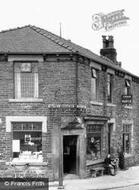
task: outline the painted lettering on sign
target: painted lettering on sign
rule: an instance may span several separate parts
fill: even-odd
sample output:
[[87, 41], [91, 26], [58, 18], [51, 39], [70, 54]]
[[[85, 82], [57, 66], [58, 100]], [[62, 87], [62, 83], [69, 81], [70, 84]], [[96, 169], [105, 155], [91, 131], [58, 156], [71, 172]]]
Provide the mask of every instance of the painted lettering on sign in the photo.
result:
[[132, 95], [122, 95], [121, 102], [122, 100], [122, 104], [132, 104]]

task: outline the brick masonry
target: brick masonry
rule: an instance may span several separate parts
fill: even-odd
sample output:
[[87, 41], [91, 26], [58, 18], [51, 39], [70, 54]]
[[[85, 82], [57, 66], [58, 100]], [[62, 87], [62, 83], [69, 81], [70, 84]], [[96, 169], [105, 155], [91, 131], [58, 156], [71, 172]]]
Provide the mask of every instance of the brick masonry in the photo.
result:
[[[107, 70], [101, 69], [99, 71], [99, 77], [97, 103], [98, 102], [102, 104], [92, 104], [90, 91], [91, 87], [91, 78], [90, 61], [79, 61], [76, 57], [72, 60], [67, 59], [60, 61], [54, 56], [45, 61], [38, 63], [39, 81], [39, 98], [44, 100], [41, 102], [13, 102], [8, 99], [14, 99], [14, 83], [13, 62], [0, 62], [0, 116], [1, 120], [0, 127], [1, 132], [0, 135], [0, 159], [7, 161], [9, 161], [12, 156], [12, 134], [6, 133], [6, 116], [47, 116], [47, 133], [43, 135], [43, 151], [44, 161], [48, 161], [47, 173], [51, 179], [58, 179], [58, 164], [59, 154], [58, 139], [59, 141], [58, 131], [59, 127], [64, 126], [73, 120], [76, 115], [83, 118], [87, 115], [106, 117], [110, 120], [115, 118], [115, 126], [112, 137], [112, 145], [117, 152], [118, 146], [122, 144], [122, 125], [123, 121], [129, 122], [133, 122], [132, 147], [132, 154], [126, 159], [128, 165], [133, 165], [139, 163], [139, 129], [139, 83], [132, 81], [132, 87], [133, 103], [131, 107], [121, 105], [121, 96], [123, 93], [125, 76], [114, 74], [113, 96], [113, 100], [111, 105], [108, 104], [107, 99]], [[62, 134], [76, 134], [79, 135], [82, 147], [80, 151], [81, 151], [82, 156], [79, 172], [80, 177], [86, 177], [86, 164], [85, 155], [86, 151], [85, 136], [85, 130], [81, 129], [78, 132], [73, 130], [73, 133], [68, 129], [65, 133], [66, 128]], [[105, 123], [103, 131], [102, 159], [106, 156], [107, 150], [107, 123]], [[84, 121], [84, 125], [85, 127], [88, 121]], [[77, 104], [81, 108], [76, 109]]]

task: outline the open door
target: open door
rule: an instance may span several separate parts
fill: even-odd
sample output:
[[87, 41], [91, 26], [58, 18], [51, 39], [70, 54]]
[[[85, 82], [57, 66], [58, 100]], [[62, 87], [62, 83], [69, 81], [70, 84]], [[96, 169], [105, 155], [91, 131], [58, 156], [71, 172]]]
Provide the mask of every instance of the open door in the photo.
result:
[[63, 137], [63, 170], [65, 174], [77, 174], [77, 169], [78, 165], [77, 161], [78, 163], [77, 156], [77, 140], [78, 136], [76, 135], [66, 135], [64, 136]]

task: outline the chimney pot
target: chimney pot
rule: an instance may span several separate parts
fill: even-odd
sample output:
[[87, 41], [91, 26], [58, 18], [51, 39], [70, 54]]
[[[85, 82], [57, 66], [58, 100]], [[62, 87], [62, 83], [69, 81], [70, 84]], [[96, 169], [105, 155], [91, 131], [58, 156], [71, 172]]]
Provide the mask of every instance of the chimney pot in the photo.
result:
[[106, 36], [103, 35], [102, 37], [103, 41], [103, 48], [106, 48], [108, 44], [108, 39], [107, 41]]
[[114, 47], [114, 41], [113, 36], [108, 36], [108, 39], [106, 36], [102, 36], [103, 42], [103, 47], [100, 51], [100, 53], [101, 55], [106, 57], [113, 61], [115, 63], [117, 62], [116, 55], [117, 57], [117, 53], [115, 48]]
[[114, 48], [114, 43], [113, 36], [109, 36], [108, 38], [109, 44], [109, 48]]

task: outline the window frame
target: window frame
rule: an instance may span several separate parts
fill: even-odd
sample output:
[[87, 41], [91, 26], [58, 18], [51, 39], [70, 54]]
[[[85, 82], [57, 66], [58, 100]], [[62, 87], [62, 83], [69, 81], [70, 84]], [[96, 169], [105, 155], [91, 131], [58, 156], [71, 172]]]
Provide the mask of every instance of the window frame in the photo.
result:
[[[128, 124], [124, 123], [123, 126], [123, 136], [122, 134], [123, 138], [122, 136], [123, 140], [123, 150], [125, 154], [130, 154], [131, 152], [131, 134], [132, 124], [130, 123]], [[129, 150], [127, 151], [126, 143], [126, 139], [125, 139], [128, 135], [129, 141]]]
[[[103, 129], [103, 125], [99, 124], [93, 124], [89, 123], [88, 125], [87, 123], [87, 128], [90, 126], [100, 127], [100, 131], [98, 131], [88, 132], [88, 129], [86, 129], [86, 138], [87, 136], [86, 144], [87, 150], [89, 145], [88, 146], [88, 141], [89, 143], [88, 136], [90, 138], [94, 137], [93, 138], [98, 136], [99, 138], [100, 136], [100, 157], [96, 159], [98, 160], [101, 159], [102, 155], [102, 145], [103, 137], [102, 139]], [[89, 154], [87, 153], [87, 155], [91, 155]], [[95, 158], [93, 161], [96, 160]]]
[[125, 95], [131, 95], [131, 80], [127, 79], [125, 79], [125, 86], [124, 91]]
[[108, 103], [112, 103], [113, 101], [113, 77], [114, 75], [110, 73], [107, 73], [107, 99]]
[[[98, 80], [99, 74], [98, 73], [98, 69], [97, 69], [93, 67], [91, 67], [91, 101], [97, 101], [98, 99], [98, 84], [99, 78]], [[95, 86], [95, 90], [94, 88]]]
[[[39, 81], [38, 76], [39, 78], [38, 73], [38, 67], [37, 65], [38, 61], [14, 61], [14, 99], [26, 99], [24, 100], [33, 99], [38, 99], [39, 97]], [[21, 74], [24, 73], [33, 73], [34, 77], [34, 95], [30, 97], [26, 97], [22, 96], [21, 91]], [[32, 70], [32, 68], [31, 68], [31, 70], [29, 71], [24, 71], [20, 70], [22, 69], [22, 64], [27, 64], [30, 63], [32, 67], [33, 64], [34, 64], [34, 69]]]
[[[11, 143], [9, 145], [11, 150], [9, 151], [12, 151], [12, 138], [13, 140], [12, 135], [12, 122], [41, 122], [42, 124], [42, 134], [46, 134], [47, 132], [47, 117], [45, 116], [6, 116], [6, 132], [10, 134], [11, 138], [9, 139], [11, 139]], [[42, 155], [44, 150], [44, 146], [43, 144], [42, 151]], [[11, 162], [12, 162], [10, 157], [9, 160]], [[45, 164], [44, 160], [44, 156], [43, 159], [43, 161]], [[42, 143], [44, 143], [43, 140]]]
[[[12, 162], [20, 162], [21, 160], [22, 159], [22, 162], [29, 162], [31, 163], [35, 161], [36, 162], [43, 162], [43, 156], [40, 157], [40, 152], [42, 156], [42, 152], [43, 148], [42, 146], [43, 142], [42, 144], [42, 122], [12, 122], [11, 124], [12, 126]], [[35, 143], [33, 148], [33, 146], [34, 140], [36, 135], [39, 135], [38, 139], [39, 138], [41, 138], [41, 149], [42, 150], [38, 151], [38, 144]], [[28, 156], [32, 157], [31, 162], [30, 160], [26, 160], [25, 155], [23, 157], [23, 153], [27, 153], [27, 151], [29, 151], [28, 153], [32, 153], [29, 155]], [[19, 142], [19, 144], [20, 145], [16, 146], [16, 150], [18, 148], [19, 150], [14, 151], [15, 147], [14, 148], [15, 141]], [[34, 128], [36, 124], [40, 125], [38, 129], [38, 126], [37, 129]], [[28, 138], [28, 142], [25, 140], [27, 140], [26, 136], [30, 137]], [[16, 139], [17, 134], [18, 135], [18, 136], [19, 139]], [[25, 136], [23, 137], [25, 138], [19, 138], [19, 135], [21, 137]], [[37, 150], [33, 152], [33, 149], [35, 149]], [[37, 159], [40, 158], [41, 158], [41, 160]], [[25, 149], [23, 152], [23, 148]], [[34, 154], [35, 152], [36, 156]], [[18, 126], [19, 128], [16, 127]], [[17, 142], [16, 145], [18, 144]], [[30, 149], [30, 151], [28, 150]], [[21, 155], [22, 157], [21, 159]]]

